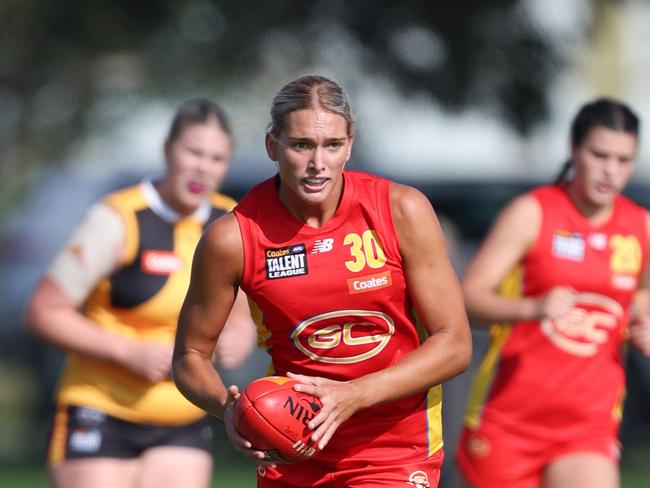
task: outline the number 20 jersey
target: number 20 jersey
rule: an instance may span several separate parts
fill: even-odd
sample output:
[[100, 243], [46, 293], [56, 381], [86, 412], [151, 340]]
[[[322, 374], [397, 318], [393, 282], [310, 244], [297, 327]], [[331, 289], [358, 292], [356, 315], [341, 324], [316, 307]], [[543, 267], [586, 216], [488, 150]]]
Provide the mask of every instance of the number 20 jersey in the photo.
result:
[[538, 237], [521, 262], [520, 274], [501, 288], [504, 295], [542, 296], [555, 286], [569, 286], [577, 292], [575, 305], [571, 311], [560, 318], [492, 325], [491, 344], [475, 379], [465, 424], [473, 431], [484, 422], [494, 422], [511, 431], [541, 439], [568, 440], [590, 433], [595, 436], [602, 434], [616, 435], [624, 387], [624, 376], [620, 350], [629, 316], [631, 301], [646, 266], [648, 243], [645, 210], [623, 196], [617, 196], [610, 219], [599, 226], [593, 225], [576, 208], [564, 187], [555, 185], [537, 188], [530, 193], [538, 202], [542, 211], [542, 221]]
[[[235, 208], [243, 239], [245, 262], [241, 287], [248, 295], [258, 328], [258, 342], [271, 356], [273, 373], [283, 375], [290, 372], [345, 381], [389, 367], [421, 344], [406, 287], [398, 241], [390, 209], [390, 181], [357, 171], [345, 171], [342, 197], [335, 214], [319, 228], [308, 227], [291, 214], [277, 196], [277, 176], [257, 185]], [[427, 392], [358, 412], [342, 425], [321, 455], [364, 457], [391, 457], [394, 461], [411, 456], [429, 457], [442, 446], [440, 418], [441, 390], [438, 385]]]

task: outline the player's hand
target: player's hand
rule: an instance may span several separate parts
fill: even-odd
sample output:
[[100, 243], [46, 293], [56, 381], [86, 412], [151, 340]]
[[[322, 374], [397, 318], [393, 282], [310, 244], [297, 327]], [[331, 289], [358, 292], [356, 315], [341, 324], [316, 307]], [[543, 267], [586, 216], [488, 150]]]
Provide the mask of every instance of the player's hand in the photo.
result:
[[133, 372], [143, 377], [152, 382], [158, 382], [168, 377], [171, 369], [173, 349], [173, 345], [150, 341], [131, 341], [126, 344], [122, 361], [123, 365]]
[[537, 314], [539, 319], [549, 318], [553, 319], [557, 319], [569, 313], [573, 308], [576, 302], [576, 292], [572, 287], [558, 286], [553, 288], [538, 300], [537, 305]]
[[236, 403], [241, 395], [237, 386], [232, 385], [227, 388], [228, 395], [224, 409], [224, 414], [223, 418], [225, 426], [226, 433], [230, 442], [233, 447], [247, 458], [260, 465], [275, 467], [275, 462], [266, 458], [264, 452], [253, 448], [252, 443], [241, 436], [235, 426], [235, 421], [234, 408]]
[[645, 316], [635, 319], [630, 325], [630, 339], [632, 343], [636, 347], [645, 355], [650, 357], [650, 317]]
[[323, 406], [319, 412], [307, 425], [314, 431], [311, 437], [313, 441], [318, 443], [318, 447], [322, 450], [330, 440], [339, 426], [349, 418], [359, 409], [360, 401], [360, 392], [352, 383], [332, 380], [320, 377], [314, 377], [296, 374], [288, 372], [288, 376], [300, 382], [294, 389], [317, 397], [321, 400]]

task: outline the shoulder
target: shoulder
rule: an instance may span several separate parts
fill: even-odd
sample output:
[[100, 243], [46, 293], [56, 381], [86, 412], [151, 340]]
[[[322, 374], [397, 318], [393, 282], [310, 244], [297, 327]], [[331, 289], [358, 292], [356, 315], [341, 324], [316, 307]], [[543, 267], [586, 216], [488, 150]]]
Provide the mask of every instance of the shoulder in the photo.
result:
[[542, 205], [535, 190], [517, 196], [510, 200], [498, 214], [492, 228], [492, 232], [505, 233], [513, 238], [519, 236], [530, 244], [539, 234], [542, 223]]
[[221, 218], [211, 223], [206, 229], [202, 238], [207, 242], [210, 247], [219, 250], [228, 251], [231, 247], [241, 247], [241, 234], [238, 221], [233, 213], [229, 213]]
[[229, 213], [221, 218], [211, 223], [206, 229], [199, 243], [198, 249], [201, 254], [211, 261], [222, 263], [235, 264], [240, 262], [243, 257], [243, 244], [242, 237], [238, 221], [233, 213]]
[[94, 203], [93, 205], [89, 207], [85, 214], [84, 219], [86, 223], [99, 231], [100, 229], [104, 233], [112, 231], [123, 232], [124, 226], [124, 222], [120, 214], [114, 206], [109, 205], [106, 201], [102, 200]]
[[137, 209], [147, 207], [148, 204], [140, 183], [113, 192], [107, 195], [103, 198], [102, 202], [118, 211], [122, 211], [128, 209]]
[[392, 182], [390, 186], [390, 195], [391, 209], [393, 213], [393, 218], [397, 221], [403, 221], [416, 220], [422, 215], [435, 213], [428, 198], [421, 192], [413, 187]]
[[532, 218], [541, 216], [542, 206], [540, 198], [540, 194], [542, 195], [547, 192], [540, 193], [537, 189], [535, 190], [521, 194], [513, 198], [502, 210], [501, 214], [511, 214], [516, 216], [520, 216], [524, 218]]
[[627, 212], [632, 211], [642, 215], [648, 215], [648, 210], [644, 207], [640, 205], [630, 198], [621, 194], [617, 196], [617, 203]]
[[638, 228], [640, 226], [645, 227], [648, 239], [650, 239], [650, 211], [624, 195], [618, 195], [616, 202], [617, 209], [616, 211], [617, 217], [621, 222], [626, 221], [630, 226]]

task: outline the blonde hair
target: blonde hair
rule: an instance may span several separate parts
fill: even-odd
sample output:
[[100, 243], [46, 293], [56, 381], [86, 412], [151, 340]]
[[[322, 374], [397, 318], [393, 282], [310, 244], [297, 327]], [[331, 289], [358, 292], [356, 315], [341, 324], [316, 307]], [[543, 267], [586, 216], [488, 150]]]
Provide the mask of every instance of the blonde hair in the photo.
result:
[[339, 84], [323, 76], [317, 75], [303, 75], [284, 85], [273, 99], [271, 110], [271, 122], [267, 125], [266, 133], [277, 139], [285, 126], [287, 115], [295, 111], [314, 107], [318, 107], [341, 116], [348, 122], [348, 135], [354, 135], [354, 115], [350, 105], [348, 96]]

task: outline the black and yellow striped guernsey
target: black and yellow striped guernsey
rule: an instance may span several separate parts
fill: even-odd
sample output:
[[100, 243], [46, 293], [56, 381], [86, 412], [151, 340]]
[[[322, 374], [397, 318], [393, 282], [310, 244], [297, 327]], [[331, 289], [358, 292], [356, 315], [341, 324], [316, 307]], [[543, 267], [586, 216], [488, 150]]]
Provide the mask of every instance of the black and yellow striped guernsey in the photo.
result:
[[[203, 230], [207, 224], [228, 212], [237, 202], [221, 194], [213, 194], [204, 220], [194, 216], [183, 217], [172, 221], [156, 210], [147, 194], [155, 191], [149, 181], [109, 194], [103, 201], [122, 217], [126, 230], [125, 252], [121, 266], [116, 272], [99, 282], [84, 304], [84, 314], [102, 327], [118, 334], [139, 339], [173, 343], [180, 309], [189, 284], [193, 253]], [[184, 398], [170, 379], [157, 383], [152, 383], [119, 365], [71, 354], [67, 362], [58, 387], [57, 403], [98, 408], [113, 416], [130, 421], [169, 425], [186, 423], [200, 418], [205, 413]]]

